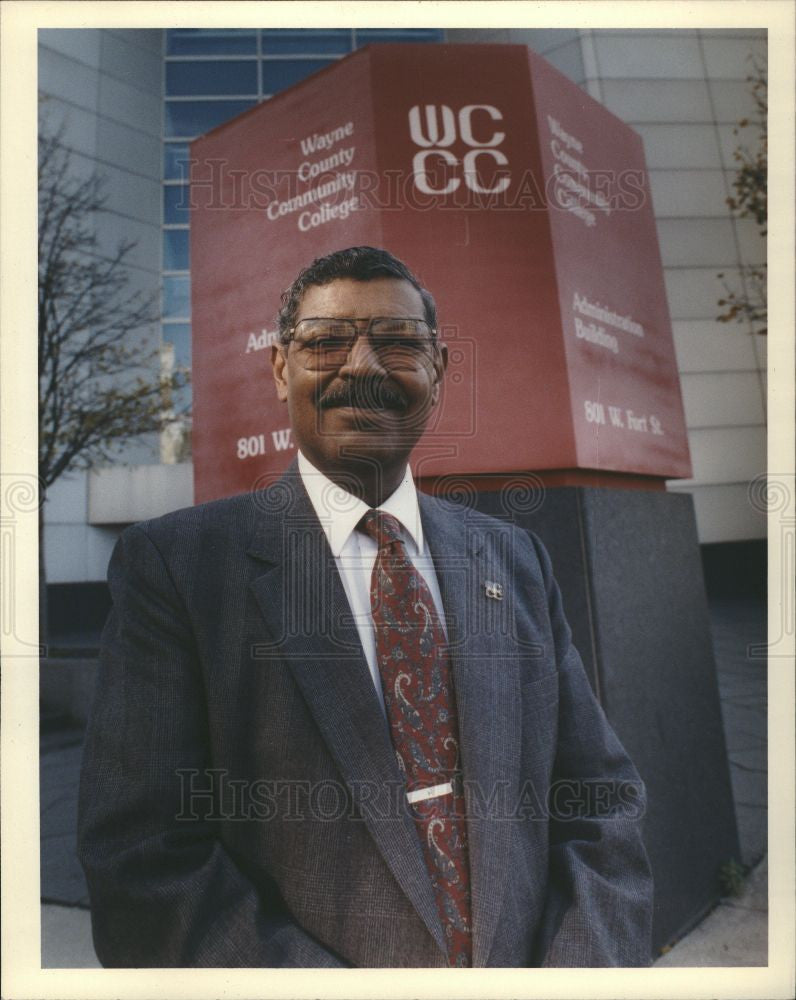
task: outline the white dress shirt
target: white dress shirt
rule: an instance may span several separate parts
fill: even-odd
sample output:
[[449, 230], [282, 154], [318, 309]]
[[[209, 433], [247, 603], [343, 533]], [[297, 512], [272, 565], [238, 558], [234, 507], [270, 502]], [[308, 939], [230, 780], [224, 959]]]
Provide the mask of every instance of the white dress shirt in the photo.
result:
[[[371, 576], [378, 549], [376, 542], [368, 535], [355, 529], [362, 516], [370, 509], [364, 502], [335, 484], [322, 473], [299, 451], [298, 466], [301, 477], [331, 548], [355, 622], [377, 694], [384, 709], [370, 597]], [[392, 515], [400, 524], [407, 556], [426, 580], [444, 629], [445, 619], [439, 586], [431, 557], [425, 546], [416, 490], [408, 465], [401, 484], [377, 509]]]

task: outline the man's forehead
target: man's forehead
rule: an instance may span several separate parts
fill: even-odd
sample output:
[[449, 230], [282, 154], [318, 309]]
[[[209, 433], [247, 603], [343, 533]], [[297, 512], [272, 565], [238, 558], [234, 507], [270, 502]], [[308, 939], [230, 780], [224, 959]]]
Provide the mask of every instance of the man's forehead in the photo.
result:
[[364, 281], [349, 278], [338, 278], [322, 285], [312, 285], [307, 288], [299, 302], [297, 318], [312, 315], [364, 316], [385, 314], [416, 315], [420, 317], [424, 315], [423, 301], [418, 290], [408, 281], [401, 278], [380, 277]]

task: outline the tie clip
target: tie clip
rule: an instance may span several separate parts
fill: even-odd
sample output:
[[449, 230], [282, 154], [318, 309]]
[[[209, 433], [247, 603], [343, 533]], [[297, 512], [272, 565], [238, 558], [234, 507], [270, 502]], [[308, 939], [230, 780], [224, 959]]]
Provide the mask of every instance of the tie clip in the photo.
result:
[[486, 597], [498, 600], [503, 600], [503, 589], [501, 584], [491, 581], [485, 581], [484, 585]]
[[433, 798], [453, 793], [453, 789], [450, 781], [445, 783], [416, 790], [411, 792], [407, 792], [407, 801], [411, 804]]

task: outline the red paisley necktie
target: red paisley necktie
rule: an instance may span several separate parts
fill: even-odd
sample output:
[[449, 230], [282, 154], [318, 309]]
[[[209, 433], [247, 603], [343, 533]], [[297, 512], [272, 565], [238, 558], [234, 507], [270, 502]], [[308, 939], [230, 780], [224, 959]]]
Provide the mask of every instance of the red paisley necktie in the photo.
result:
[[358, 528], [378, 542], [378, 552], [371, 579], [371, 608], [375, 627], [377, 655], [390, 731], [399, 766], [407, 781], [407, 796], [414, 816], [448, 944], [449, 965], [456, 967], [470, 967], [472, 950], [469, 870], [463, 790], [458, 772], [458, 726], [452, 676], [445, 637], [428, 585], [406, 555], [398, 521], [390, 515], [371, 510], [359, 521]]

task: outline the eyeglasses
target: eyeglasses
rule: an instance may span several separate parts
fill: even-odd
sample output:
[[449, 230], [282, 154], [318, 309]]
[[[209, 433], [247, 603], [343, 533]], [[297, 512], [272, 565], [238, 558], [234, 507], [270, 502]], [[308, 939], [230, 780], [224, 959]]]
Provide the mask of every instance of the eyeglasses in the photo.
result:
[[[387, 370], [415, 370], [431, 357], [435, 344], [435, 331], [425, 321], [406, 317], [373, 317], [368, 323], [366, 333], [380, 364]], [[336, 370], [344, 365], [357, 339], [363, 332], [354, 319], [314, 317], [302, 319], [290, 330], [301, 362], [306, 369], [319, 371]]]

